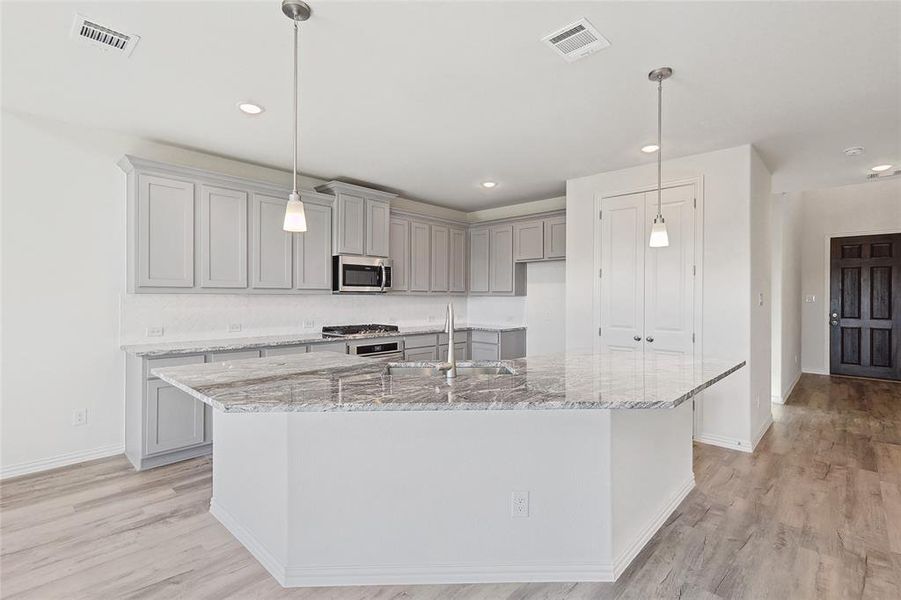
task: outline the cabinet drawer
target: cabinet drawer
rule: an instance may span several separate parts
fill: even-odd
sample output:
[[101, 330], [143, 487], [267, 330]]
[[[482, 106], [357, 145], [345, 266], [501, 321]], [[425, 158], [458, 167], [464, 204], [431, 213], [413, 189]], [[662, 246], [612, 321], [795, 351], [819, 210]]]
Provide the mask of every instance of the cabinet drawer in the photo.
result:
[[211, 354], [211, 362], [215, 362], [236, 360], [260, 358], [260, 350], [244, 350], [242, 351], [236, 351], [220, 352]]
[[163, 358], [152, 358], [144, 360], [144, 375], [145, 379], [157, 379], [151, 373], [152, 369], [175, 366], [204, 363], [205, 359], [203, 355], [193, 355], [189, 356], [183, 356]]
[[[468, 340], [468, 331], [454, 331], [454, 339], [455, 343], [466, 343]], [[445, 345], [448, 343], [448, 334], [444, 333], [440, 333], [438, 336], [438, 344]]]
[[318, 352], [327, 351], [339, 353], [347, 353], [346, 342], [328, 342], [324, 343], [312, 344], [308, 347], [310, 352]]
[[279, 356], [297, 354], [307, 353], [309, 348], [305, 345], [301, 345], [297, 346], [283, 346], [263, 349], [263, 356], [269, 357], [272, 356]]
[[406, 348], [419, 348], [432, 347], [436, 345], [436, 334], [424, 334], [422, 335], [405, 336], [404, 340]]
[[404, 355], [404, 361], [437, 361], [437, 349], [434, 347], [428, 347], [430, 348], [406, 349]]
[[479, 342], [491, 344], [498, 344], [498, 333], [490, 331], [483, 331], [475, 330], [471, 332], [471, 338], [474, 343]]
[[475, 361], [484, 360], [498, 360], [499, 357], [498, 352], [498, 346], [494, 344], [490, 344], [478, 342], [473, 342], [471, 345], [471, 360]]

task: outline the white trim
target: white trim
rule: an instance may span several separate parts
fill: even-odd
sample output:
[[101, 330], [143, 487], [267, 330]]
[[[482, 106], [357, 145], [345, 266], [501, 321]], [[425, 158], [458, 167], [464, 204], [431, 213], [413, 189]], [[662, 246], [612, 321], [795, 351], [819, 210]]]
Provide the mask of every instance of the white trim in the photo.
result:
[[711, 434], [694, 435], [694, 441], [697, 442], [720, 447], [743, 452], [751, 453], [753, 450], [750, 440], [745, 440], [730, 437]]
[[125, 450], [124, 444], [116, 444], [62, 454], [47, 458], [6, 466], [0, 469], [0, 479], [5, 479], [50, 470], [83, 462], [123, 454]]
[[809, 372], [826, 375], [830, 374], [831, 367], [830, 350], [830, 342], [831, 338], [829, 320], [829, 314], [831, 299], [830, 277], [831, 273], [831, 238], [857, 236], [896, 234], [901, 232], [896, 227], [887, 229], [826, 232], [824, 240], [825, 250], [824, 254], [825, 262], [824, 290], [822, 315], [825, 334], [824, 339], [824, 369]]
[[758, 431], [753, 438], [751, 452], [756, 448], [758, 444], [767, 431], [772, 426], [773, 422], [772, 414], [770, 413], [767, 418], [762, 424]]
[[675, 490], [668, 500], [663, 504], [655, 516], [645, 527], [641, 529], [632, 542], [614, 561], [613, 572], [613, 582], [617, 579], [628, 567], [635, 558], [695, 486], [695, 480], [693, 474], [688, 480]]
[[797, 375], [787, 388], [787, 390], [783, 390], [781, 397], [774, 395], [772, 397], [772, 402], [779, 404], [785, 404], [789, 396], [790, 396], [801, 377], [803, 371], [798, 371]]
[[277, 581], [280, 585], [285, 586], [285, 567], [280, 562], [250, 531], [245, 528], [224, 508], [216, 502], [215, 498], [210, 499], [210, 514], [216, 518], [257, 560]]
[[802, 374], [807, 374], [822, 375], [828, 376], [831, 374], [827, 371], [826, 371], [818, 369], [809, 369], [805, 370], [802, 370]]

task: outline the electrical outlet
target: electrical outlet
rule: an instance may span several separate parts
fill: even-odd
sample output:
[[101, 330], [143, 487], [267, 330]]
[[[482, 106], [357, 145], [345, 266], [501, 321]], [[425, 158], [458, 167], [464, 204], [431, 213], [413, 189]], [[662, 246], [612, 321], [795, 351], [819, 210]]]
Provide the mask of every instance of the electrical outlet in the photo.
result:
[[794, 363], [797, 365], [799, 361], [799, 359], [798, 355], [794, 355]]
[[816, 301], [816, 296], [814, 295], [806, 295], [805, 298], [805, 303], [815, 303]]
[[315, 326], [314, 320], [309, 319], [303, 321], [303, 327], [307, 329], [311, 329]]
[[160, 337], [164, 335], [164, 327], [150, 327], [146, 329], [146, 337]]
[[525, 518], [529, 517], [529, 491], [513, 491], [511, 495], [511, 517], [518, 518]]
[[229, 323], [228, 327], [228, 331], [229, 333], [233, 333], [240, 332], [242, 329], [242, 324], [240, 323]]
[[86, 408], [79, 408], [73, 410], [72, 415], [72, 425], [77, 426], [86, 425], [87, 419]]
[[762, 293], [758, 293], [758, 304], [759, 306], [763, 306], [764, 304], [764, 294]]

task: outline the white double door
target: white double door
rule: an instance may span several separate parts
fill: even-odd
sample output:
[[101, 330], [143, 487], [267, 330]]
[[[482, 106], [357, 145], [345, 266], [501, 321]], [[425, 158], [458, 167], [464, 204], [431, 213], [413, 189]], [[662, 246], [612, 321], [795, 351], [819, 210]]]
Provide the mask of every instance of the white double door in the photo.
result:
[[667, 353], [692, 356], [694, 340], [695, 284], [695, 188], [693, 184], [662, 189], [663, 214], [669, 237], [669, 247], [649, 248], [650, 229], [657, 211], [657, 191], [605, 198], [601, 201], [600, 252], [601, 264], [600, 347], [611, 351]]

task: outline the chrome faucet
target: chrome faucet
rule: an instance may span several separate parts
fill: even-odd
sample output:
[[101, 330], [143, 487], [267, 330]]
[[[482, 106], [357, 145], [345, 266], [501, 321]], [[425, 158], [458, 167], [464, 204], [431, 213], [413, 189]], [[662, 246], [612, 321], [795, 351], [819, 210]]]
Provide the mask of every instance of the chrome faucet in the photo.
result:
[[446, 374], [448, 380], [456, 378], [457, 374], [457, 370], [454, 349], [454, 312], [452, 302], [448, 302], [447, 309], [445, 330], [448, 335], [448, 348]]

